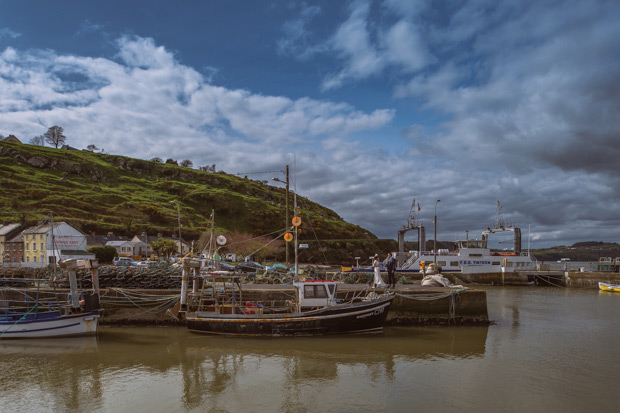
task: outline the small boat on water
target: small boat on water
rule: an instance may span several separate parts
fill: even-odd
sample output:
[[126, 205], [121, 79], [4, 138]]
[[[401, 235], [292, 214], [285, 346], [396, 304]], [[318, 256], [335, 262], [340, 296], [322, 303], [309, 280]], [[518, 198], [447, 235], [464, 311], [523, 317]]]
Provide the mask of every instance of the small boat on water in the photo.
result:
[[602, 291], [616, 292], [620, 292], [620, 284], [613, 284], [601, 282], [599, 282], [599, 289]]
[[72, 312], [65, 308], [53, 311], [37, 312], [36, 309], [30, 313], [4, 311], [0, 308], [0, 339], [15, 338], [43, 338], [73, 336], [88, 335], [96, 335], [98, 319], [100, 315], [99, 311], [86, 311]]
[[[78, 267], [73, 263], [67, 263], [70, 292], [62, 291], [50, 288], [41, 288], [41, 284], [46, 284], [49, 280], [35, 279], [14, 279], [0, 280], [0, 335], [0, 339], [17, 338], [43, 338], [88, 335], [96, 334], [98, 322], [100, 315], [98, 291], [78, 291], [75, 269]], [[16, 287], [16, 282], [22, 286]]]
[[[201, 304], [198, 310], [185, 315], [189, 330], [193, 332], [241, 336], [307, 336], [341, 334], [375, 333], [382, 331], [391, 303], [394, 298], [394, 294], [378, 294], [372, 291], [343, 300], [336, 300], [338, 281], [320, 280], [294, 281], [295, 299], [281, 302], [260, 303], [253, 301], [243, 301], [239, 276], [220, 276], [206, 277], [207, 285], [211, 292], [203, 291], [201, 295]], [[218, 281], [225, 284], [218, 286]]]

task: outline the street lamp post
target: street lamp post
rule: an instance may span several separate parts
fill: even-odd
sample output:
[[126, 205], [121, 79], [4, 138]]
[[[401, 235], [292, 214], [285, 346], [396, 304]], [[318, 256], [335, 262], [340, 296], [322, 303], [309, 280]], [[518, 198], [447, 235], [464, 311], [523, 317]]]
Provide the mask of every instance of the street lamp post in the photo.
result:
[[[290, 225], [289, 218], [289, 165], [286, 165], [286, 181], [283, 181], [278, 178], [272, 178], [274, 181], [284, 183], [286, 184], [286, 211], [285, 209], [286, 228], [288, 229]], [[286, 262], [287, 268], [289, 264], [289, 243], [287, 241], [285, 244]]]
[[181, 228], [180, 211], [180, 207], [178, 203], [174, 201], [170, 201], [170, 204], [175, 205], [176, 205], [177, 209], [178, 217], [179, 237], [179, 250], [182, 256], [183, 254], [182, 243]]
[[437, 264], [437, 204], [441, 201], [438, 199], [435, 204], [434, 224], [434, 261], [435, 267]]

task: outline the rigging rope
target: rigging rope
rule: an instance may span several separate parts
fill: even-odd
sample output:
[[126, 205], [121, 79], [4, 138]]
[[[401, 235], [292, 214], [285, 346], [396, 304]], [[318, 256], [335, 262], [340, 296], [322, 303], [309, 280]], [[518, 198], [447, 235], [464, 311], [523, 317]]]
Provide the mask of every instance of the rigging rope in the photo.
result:
[[35, 310], [38, 306], [38, 304], [36, 304], [27, 312], [18, 320], [10, 326], [5, 330], [1, 332], [0, 331], [0, 336], [1, 336], [24, 319], [28, 314]]

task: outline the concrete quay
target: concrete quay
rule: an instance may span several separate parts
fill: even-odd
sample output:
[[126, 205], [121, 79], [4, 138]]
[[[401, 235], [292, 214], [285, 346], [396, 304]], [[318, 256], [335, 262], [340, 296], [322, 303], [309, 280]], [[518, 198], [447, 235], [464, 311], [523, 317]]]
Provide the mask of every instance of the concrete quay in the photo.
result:
[[547, 271], [528, 271], [526, 272], [486, 273], [473, 274], [457, 273], [443, 273], [442, 275], [447, 278], [454, 284], [461, 284], [465, 286], [485, 285], [506, 286], [525, 286], [530, 285], [551, 286], [573, 288], [585, 288], [598, 289], [598, 283], [603, 282], [615, 284], [620, 284], [620, 273], [610, 272]]
[[[489, 325], [486, 291], [472, 289], [423, 287], [418, 284], [398, 285], [393, 291], [396, 295], [387, 317], [387, 325]], [[165, 308], [160, 304], [166, 302], [166, 298], [171, 298], [180, 294], [179, 290], [127, 290], [110, 289], [102, 292], [102, 306], [104, 311], [100, 320], [101, 325], [184, 325], [183, 321], [177, 319], [174, 315], [178, 310], [178, 302], [175, 307]], [[294, 287], [290, 285], [255, 284], [242, 286], [241, 302], [249, 301], [262, 302], [289, 300], [294, 297]], [[363, 295], [368, 286], [356, 284], [341, 284], [338, 289], [338, 297], [343, 299], [355, 295]], [[188, 302], [190, 306], [197, 301], [190, 294]], [[382, 293], [384, 289], [377, 289], [377, 293]], [[154, 307], [163, 311], [153, 311]], [[134, 297], [143, 297], [140, 301]], [[132, 302], [141, 304], [132, 306]], [[144, 297], [151, 297], [150, 302]], [[126, 294], [132, 294], [128, 299]]]

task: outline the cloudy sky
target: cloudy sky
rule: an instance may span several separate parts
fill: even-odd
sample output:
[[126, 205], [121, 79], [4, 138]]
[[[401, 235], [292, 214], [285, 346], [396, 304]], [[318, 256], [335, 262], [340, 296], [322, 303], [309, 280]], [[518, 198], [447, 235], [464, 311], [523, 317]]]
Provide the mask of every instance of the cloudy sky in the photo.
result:
[[[458, 1], [371, 0], [348, 1], [107, 1], [103, 2], [0, 0], [0, 135], [14, 134], [25, 143], [54, 125], [63, 126], [69, 144], [82, 149], [92, 143], [110, 153], [146, 159], [156, 157], [192, 160], [195, 166], [216, 164], [217, 170], [263, 180], [295, 161], [297, 191], [383, 238], [395, 238], [415, 198], [431, 239], [436, 199], [439, 240], [478, 238], [482, 229], [496, 222], [497, 201], [501, 202], [504, 221], [522, 228], [525, 249], [529, 238], [534, 249], [589, 240], [620, 242], [620, 3], [614, 0]], [[494, 238], [497, 245], [510, 236]]]

